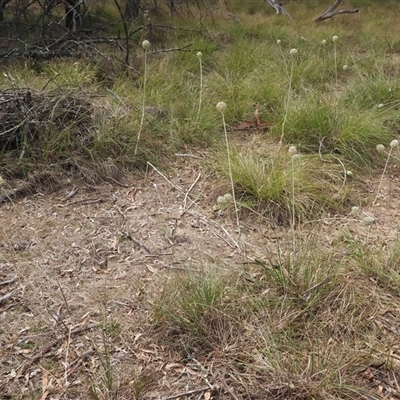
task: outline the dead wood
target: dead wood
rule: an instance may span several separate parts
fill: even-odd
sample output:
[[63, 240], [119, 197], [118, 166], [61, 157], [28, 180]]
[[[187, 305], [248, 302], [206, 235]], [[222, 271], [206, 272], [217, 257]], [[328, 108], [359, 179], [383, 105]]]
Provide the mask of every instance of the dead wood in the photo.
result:
[[6, 147], [9, 149], [15, 148], [19, 144], [34, 141], [37, 136], [38, 132], [44, 132], [46, 128], [58, 131], [63, 129], [68, 124], [76, 135], [82, 135], [91, 124], [92, 118], [92, 104], [84, 98], [76, 96], [64, 90], [55, 90], [49, 93], [41, 93], [26, 89], [9, 89], [0, 91], [0, 149]]
[[164, 400], [169, 400], [178, 399], [184, 397], [188, 397], [205, 392], [210, 391], [210, 388], [208, 387], [203, 387], [205, 388], [196, 389], [192, 390], [182, 393], [164, 398]]
[[10, 298], [11, 298], [11, 297], [13, 293], [13, 291], [10, 292], [5, 295], [1, 297], [0, 298], [0, 304], [4, 303], [5, 302]]
[[16, 280], [17, 282], [17, 277], [15, 277], [11, 279], [6, 281], [0, 282], [0, 286], [2, 286], [14, 283]]
[[318, 22], [331, 18], [336, 15], [343, 14], [350, 14], [357, 13], [359, 10], [357, 8], [353, 9], [348, 9], [336, 11], [334, 11], [340, 4], [343, 0], [336, 0], [334, 4], [324, 13], [315, 19], [314, 21]]
[[283, 4], [276, 0], [265, 0], [267, 3], [275, 9], [277, 14], [283, 15], [288, 17], [291, 18], [290, 15], [284, 7]]
[[[18, 372], [17, 378], [23, 376], [28, 369], [35, 363], [39, 361], [43, 356], [50, 352], [52, 348], [56, 346], [64, 340], [69, 335], [67, 334], [59, 337], [55, 340], [50, 343], [43, 348], [37, 353], [27, 360], [20, 368]], [[74, 329], [70, 332], [70, 336], [79, 334], [86, 331], [96, 327], [98, 324], [90, 324], [92, 325], [85, 326], [78, 328]]]

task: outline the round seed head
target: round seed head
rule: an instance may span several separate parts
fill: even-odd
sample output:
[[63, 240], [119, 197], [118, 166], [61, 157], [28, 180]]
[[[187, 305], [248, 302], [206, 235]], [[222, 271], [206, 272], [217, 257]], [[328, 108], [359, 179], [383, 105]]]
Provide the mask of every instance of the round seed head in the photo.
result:
[[292, 145], [292, 146], [289, 147], [288, 151], [290, 155], [298, 154], [297, 153], [297, 147]]
[[227, 107], [225, 102], [221, 101], [222, 102], [218, 102], [216, 106], [217, 110], [221, 113], [222, 113], [226, 110], [226, 106]]
[[349, 69], [347, 68], [349, 68], [347, 64], [346, 64], [344, 65], [343, 66], [343, 70], [345, 71]]
[[323, 39], [321, 42], [322, 45], [326, 45], [327, 44], [327, 40]]
[[383, 153], [385, 150], [385, 146], [381, 144], [379, 144], [376, 146], [376, 150], [380, 153]]
[[350, 213], [352, 215], [358, 215], [360, 212], [360, 208], [357, 206], [353, 206]]
[[202, 57], [202, 52], [198, 51], [200, 52], [197, 52], [197, 56], [200, 60]]
[[278, 46], [281, 44], [281, 40], [279, 39], [278, 38], [276, 42]]
[[332, 38], [332, 42], [334, 43], [338, 41], [339, 37], [338, 39], [338, 36], [334, 35]]
[[398, 140], [394, 140], [390, 143], [390, 147], [393, 148], [395, 148], [399, 146], [399, 142]]
[[371, 216], [367, 216], [362, 220], [363, 224], [368, 226], [374, 223], [375, 221], [375, 219]]
[[293, 47], [290, 51], [290, 55], [293, 56], [297, 55], [298, 54], [298, 50], [294, 48]]
[[150, 46], [150, 42], [148, 40], [144, 40], [142, 43], [142, 47], [145, 51], [149, 50]]

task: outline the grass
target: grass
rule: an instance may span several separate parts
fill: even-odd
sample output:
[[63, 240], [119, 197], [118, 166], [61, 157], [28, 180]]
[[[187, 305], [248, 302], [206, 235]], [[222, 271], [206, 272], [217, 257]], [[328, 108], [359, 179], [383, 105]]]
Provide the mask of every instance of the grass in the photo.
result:
[[[198, 260], [198, 248], [182, 255], [176, 275], [168, 257], [179, 254], [180, 218], [168, 216], [162, 224], [175, 220], [173, 242], [148, 252], [140, 262], [149, 270], [136, 278], [140, 288], [125, 288], [120, 300], [117, 290], [108, 308], [129, 304], [126, 314], [105, 316], [101, 335], [91, 342], [97, 357], [97, 369], [91, 364], [88, 385], [94, 398], [118, 398], [120, 392], [134, 398], [153, 398], [161, 386], [175, 393], [211, 384], [227, 395], [233, 386], [236, 398], [338, 399], [383, 398], [382, 386], [396, 394], [400, 370], [396, 359], [398, 294], [400, 288], [398, 238], [393, 239], [393, 222], [386, 230], [385, 221], [396, 218], [396, 200], [383, 182], [398, 173], [398, 158], [392, 142], [400, 137], [398, 59], [400, 32], [394, 13], [395, 1], [378, 7], [372, 2], [359, 2], [360, 14], [337, 17], [317, 25], [311, 20], [331, 2], [315, 2], [317, 9], [310, 9], [310, 1], [290, 9], [293, 20], [276, 17], [268, 5], [253, 1], [242, 3], [226, 1], [228, 9], [236, 15], [234, 19], [192, 8], [191, 13], [202, 16], [201, 34], [193, 31], [193, 17], [175, 15], [174, 25], [190, 30], [146, 31], [153, 46], [143, 51], [139, 34], [133, 36], [130, 66], [124, 66], [123, 55], [104, 45], [90, 59], [3, 63], [0, 88], [31, 92], [36, 102], [30, 111], [25, 140], [5, 147], [0, 154], [2, 193], [17, 179], [65, 175], [69, 183], [82, 179], [91, 186], [103, 180], [121, 185], [127, 171], [143, 176], [143, 185], [153, 178], [143, 172], [148, 164], [170, 172], [175, 166], [177, 153], [199, 163], [177, 168], [182, 175], [189, 169], [205, 171], [211, 180], [206, 202], [200, 193], [184, 212], [193, 217], [192, 227], [212, 231], [222, 225], [230, 256], [219, 257], [219, 248], [210, 241], [210, 256]], [[144, 225], [129, 226], [133, 233], [124, 234], [130, 220], [124, 214], [141, 208], [142, 183], [112, 196], [115, 202], [130, 195], [131, 203], [111, 217], [124, 219], [118, 231], [107, 230], [103, 239], [107, 263], [118, 269], [118, 286], [126, 271], [118, 258], [123, 246], [121, 235], [132, 245], [123, 262], [131, 262], [143, 249], [140, 244], [154, 233], [135, 239]], [[260, 119], [268, 124], [267, 130], [239, 130], [234, 127], [253, 118], [254, 104], [259, 105]], [[79, 265], [99, 274], [94, 258], [100, 257], [92, 242], [83, 243], [89, 249]], [[214, 194], [230, 187], [235, 207], [215, 207]], [[101, 212], [82, 210], [80, 216], [89, 225]], [[25, 352], [44, 345], [32, 339], [19, 346]], [[158, 230], [160, 210], [148, 209], [154, 228]], [[236, 224], [241, 237], [231, 246], [229, 231]], [[185, 204], [197, 182], [176, 197], [174, 207], [185, 193]], [[177, 369], [174, 384], [159, 383]], [[96, 275], [73, 283], [79, 290]], [[389, 149], [384, 158], [375, 148], [382, 143]], [[223, 100], [229, 106], [220, 113], [214, 106]], [[32, 393], [40, 392], [42, 382], [33, 382]], [[191, 207], [200, 209], [207, 217], [199, 218]], [[217, 390], [206, 386], [204, 398]], [[261, 233], [257, 242], [253, 242], [252, 231]], [[4, 225], [0, 231], [6, 238], [8, 228]], [[68, 206], [61, 202], [52, 212]], [[372, 224], [362, 224], [368, 214]], [[362, 213], [350, 212], [355, 205]], [[296, 146], [296, 157], [288, 150]], [[4, 266], [14, 260], [3, 258]], [[91, 229], [96, 235], [104, 228]], [[76, 233], [85, 225], [77, 224]], [[389, 35], [386, 26], [394, 27]]]

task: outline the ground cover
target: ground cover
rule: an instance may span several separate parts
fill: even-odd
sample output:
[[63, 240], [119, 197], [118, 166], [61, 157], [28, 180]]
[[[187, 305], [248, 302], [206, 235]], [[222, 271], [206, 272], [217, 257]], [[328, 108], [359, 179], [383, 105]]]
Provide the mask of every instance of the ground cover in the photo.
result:
[[[327, 4], [298, 6], [290, 21], [273, 15], [267, 7], [255, 11], [253, 2], [239, 8], [227, 2], [228, 9], [216, 11], [198, 31], [177, 31], [164, 42], [150, 29], [138, 42], [135, 59], [127, 70], [96, 57], [89, 62], [50, 61], [4, 67], [0, 85], [8, 107], [0, 122], [19, 137], [6, 145], [1, 153], [0, 258], [0, 398], [77, 399], [162, 399], [185, 398], [224, 399], [279, 399], [398, 398], [398, 356], [399, 266], [398, 234], [399, 200], [399, 59], [395, 1], [380, 7], [363, 3], [361, 13], [316, 24], [311, 21]], [[161, 51], [165, 46], [180, 48], [192, 41], [191, 51]], [[151, 46], [140, 47], [144, 37]]]

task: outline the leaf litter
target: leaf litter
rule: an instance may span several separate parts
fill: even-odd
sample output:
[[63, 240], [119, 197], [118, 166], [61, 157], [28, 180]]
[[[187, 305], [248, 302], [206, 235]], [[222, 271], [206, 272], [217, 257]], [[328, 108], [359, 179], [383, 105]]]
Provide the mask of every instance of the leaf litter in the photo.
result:
[[[1, 206], [0, 283], [0, 312], [1, 323], [0, 349], [0, 392], [7, 396], [24, 398], [33, 394], [40, 399], [66, 399], [89, 398], [91, 387], [122, 399], [132, 398], [133, 387], [144, 391], [146, 399], [202, 398], [207, 399], [244, 398], [250, 377], [245, 374], [232, 376], [224, 372], [231, 367], [226, 357], [240, 351], [241, 342], [230, 344], [231, 349], [210, 352], [208, 356], [197, 359], [184, 356], [170, 349], [152, 333], [151, 301], [162, 289], [160, 282], [174, 275], [203, 272], [212, 265], [222, 270], [241, 269], [247, 262], [265, 259], [265, 249], [275, 252], [278, 238], [284, 236], [284, 230], [268, 221], [249, 216], [243, 221], [245, 227], [239, 240], [249, 244], [245, 256], [237, 249], [234, 216], [227, 210], [215, 210], [216, 198], [223, 192], [216, 179], [212, 181], [195, 158], [178, 157], [175, 170], [164, 176], [151, 169], [145, 177], [125, 176], [124, 186], [110, 184], [89, 185], [78, 182], [50, 194], [38, 193]], [[372, 228], [362, 227], [354, 218], [342, 219], [337, 225], [328, 218], [319, 233], [327, 246], [341, 226], [373, 244], [384, 238], [388, 247], [396, 241], [398, 227], [394, 214], [400, 209], [397, 179], [392, 173], [382, 191], [382, 200], [373, 211], [378, 224]], [[382, 397], [398, 398], [397, 373], [386, 371], [383, 364], [365, 368], [358, 378]], [[393, 335], [397, 315], [385, 310], [379, 319], [388, 335]], [[107, 387], [107, 366], [111, 367], [117, 383]], [[395, 342], [390, 351], [391, 359], [399, 358]], [[256, 389], [252, 398], [264, 398], [266, 392]], [[255, 273], [247, 279], [260, 280], [260, 276]], [[385, 195], [393, 199], [389, 205], [384, 202]], [[275, 389], [278, 397], [281, 390], [277, 385]]]

